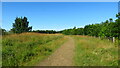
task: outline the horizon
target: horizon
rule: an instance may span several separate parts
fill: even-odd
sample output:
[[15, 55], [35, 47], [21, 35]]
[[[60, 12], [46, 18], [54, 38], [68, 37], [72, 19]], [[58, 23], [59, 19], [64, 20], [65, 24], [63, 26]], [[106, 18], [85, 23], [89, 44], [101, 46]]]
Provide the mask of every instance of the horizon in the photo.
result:
[[7, 29], [5, 30], [10, 30], [12, 27], [12, 23], [14, 23], [15, 18], [18, 17], [27, 17], [29, 22], [29, 26], [31, 26], [34, 28], [31, 30], [54, 30], [58, 31], [75, 27], [77, 28], [84, 27], [86, 25], [98, 23], [104, 22], [105, 21], [110, 19], [108, 18], [113, 18], [114, 21], [116, 18], [115, 16], [118, 12], [118, 2], [3, 2], [2, 5], [2, 15], [3, 19], [2, 28]]

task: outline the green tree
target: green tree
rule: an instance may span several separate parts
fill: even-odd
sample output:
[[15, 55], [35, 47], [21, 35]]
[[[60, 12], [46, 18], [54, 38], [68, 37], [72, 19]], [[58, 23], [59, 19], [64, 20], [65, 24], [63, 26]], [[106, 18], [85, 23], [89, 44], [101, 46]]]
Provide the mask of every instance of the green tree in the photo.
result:
[[76, 31], [77, 35], [84, 35], [84, 28], [78, 28]]
[[115, 36], [119, 38], [120, 41], [120, 14], [119, 12], [116, 16], [118, 19], [115, 21], [114, 30], [113, 30], [115, 34]]
[[113, 22], [113, 19], [111, 18], [108, 20], [111, 22]]
[[32, 30], [32, 26], [30, 27], [28, 27], [29, 23], [27, 20], [27, 17], [21, 18], [23, 17], [19, 18], [18, 17], [15, 19], [15, 23], [13, 23], [13, 27], [12, 30], [15, 34], [16, 33], [28, 32]]
[[0, 29], [0, 35], [7, 35], [8, 34], [6, 30], [1, 28]]

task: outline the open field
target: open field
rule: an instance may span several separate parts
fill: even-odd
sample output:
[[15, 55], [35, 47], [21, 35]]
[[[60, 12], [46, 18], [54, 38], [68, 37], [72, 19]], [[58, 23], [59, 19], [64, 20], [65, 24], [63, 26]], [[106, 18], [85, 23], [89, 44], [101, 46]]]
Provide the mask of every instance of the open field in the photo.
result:
[[118, 48], [117, 44], [115, 44], [105, 39], [102, 40], [98, 38], [95, 38], [87, 36], [71, 35], [53, 34], [49, 34], [31, 33], [23, 33], [21, 34], [16, 34], [3, 36], [2, 43], [3, 43], [2, 48], [2, 65], [5, 66], [36, 66], [34, 65], [41, 66], [117, 66], [118, 64]]
[[24, 66], [33, 65], [39, 61], [43, 59], [47, 56], [51, 54], [56, 49], [66, 40], [63, 35], [57, 34], [47, 34], [31, 33], [23, 33], [21, 34], [16, 34], [12, 35], [4, 36], [2, 42], [3, 43], [2, 48], [3, 48], [2, 51], [2, 65], [5, 66]]
[[53, 66], [60, 67], [66, 66], [71, 67], [69, 66], [78, 67], [87, 67], [91, 66], [91, 67], [95, 66], [106, 67], [106, 66], [120, 68], [119, 66], [120, 60], [119, 54], [120, 46], [120, 10], [120, 1], [110, 2], [97, 2], [97, 0], [91, 1], [86, 1], [78, 2], [74, 0], [68, 1], [60, 0], [60, 2], [57, 2], [49, 0], [44, 0], [41, 2], [32, 1], [24, 2], [14, 2], [14, 0], [11, 2], [1, 2], [1, 10], [2, 8], [0, 23], [4, 23], [0, 26], [0, 58], [0, 66], [3, 66], [3, 68], [10, 68], [8, 67], [14, 68], [14, 66], [19, 68], [24, 67], [37, 67], [48, 66], [46, 67]]

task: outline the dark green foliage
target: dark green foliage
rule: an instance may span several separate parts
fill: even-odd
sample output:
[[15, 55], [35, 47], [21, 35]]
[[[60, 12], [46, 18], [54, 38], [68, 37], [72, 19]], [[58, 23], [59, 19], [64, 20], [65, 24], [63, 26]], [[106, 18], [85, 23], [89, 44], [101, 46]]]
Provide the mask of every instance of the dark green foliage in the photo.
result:
[[30, 22], [28, 22], [26, 17], [22, 18], [23, 17], [19, 18], [18, 17], [15, 19], [15, 23], [13, 23], [13, 28], [11, 30], [15, 33], [17, 33], [28, 32], [32, 30], [32, 27], [28, 27], [29, 23]]
[[119, 18], [115, 20], [115, 23], [111, 17], [108, 21], [107, 19], [106, 21], [99, 24], [93, 24], [85, 25], [85, 27], [83, 28], [78, 28], [74, 27], [73, 29], [66, 29], [62, 31], [63, 34], [70, 35], [86, 35], [100, 37], [98, 36], [103, 37], [115, 37], [119, 39], [120, 39], [120, 13], [119, 13], [115, 15], [117, 16], [115, 17]]
[[99, 33], [101, 28], [100, 25], [101, 24], [93, 24], [91, 25], [87, 25], [84, 27], [84, 31], [85, 35], [94, 36], [98, 37], [99, 34], [97, 33]]
[[83, 28], [78, 28], [74, 27], [73, 29], [66, 29], [62, 31], [63, 34], [70, 35], [83, 35], [84, 33], [84, 32]]
[[114, 30], [114, 31], [116, 34], [116, 36], [117, 34], [120, 41], [120, 14], [119, 12], [116, 16], [118, 19], [117, 18], [116, 23], [114, 27], [115, 27]]
[[80, 28], [76, 29], [77, 33], [76, 31], [77, 35], [84, 35], [84, 29], [83, 28]]
[[59, 33], [59, 31], [49, 30], [34, 30], [31, 32], [41, 33], [52, 34]]

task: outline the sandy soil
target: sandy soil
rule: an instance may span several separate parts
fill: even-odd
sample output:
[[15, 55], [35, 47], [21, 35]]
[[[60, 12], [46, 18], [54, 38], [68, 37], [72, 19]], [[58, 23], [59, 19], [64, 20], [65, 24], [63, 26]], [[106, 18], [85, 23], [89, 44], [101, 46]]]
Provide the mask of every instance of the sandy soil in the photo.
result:
[[73, 62], [74, 50], [75, 46], [74, 45], [74, 41], [71, 37], [67, 37], [69, 40], [62, 45], [61, 46], [60, 48], [59, 48], [51, 55], [46, 59], [39, 63], [37, 66], [73, 66]]

